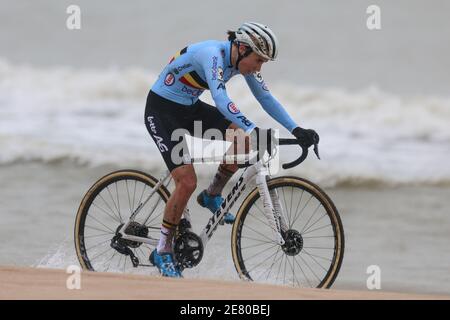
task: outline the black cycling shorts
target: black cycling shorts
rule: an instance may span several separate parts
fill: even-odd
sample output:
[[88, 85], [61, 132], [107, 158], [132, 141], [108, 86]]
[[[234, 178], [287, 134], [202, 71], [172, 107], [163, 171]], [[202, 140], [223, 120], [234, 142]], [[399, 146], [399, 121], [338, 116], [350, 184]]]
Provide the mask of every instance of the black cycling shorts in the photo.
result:
[[[150, 91], [147, 98], [145, 113], [145, 122], [147, 129], [157, 146], [167, 166], [170, 171], [184, 164], [182, 160], [187, 148], [186, 140], [178, 135], [179, 139], [172, 139], [172, 133], [177, 129], [185, 129], [190, 135], [202, 138], [205, 131], [209, 129], [218, 129], [224, 138], [227, 129], [231, 123], [217, 108], [199, 100], [194, 105], [188, 106], [177, 103], [164, 98], [151, 91]], [[194, 121], [202, 121], [201, 126], [201, 136], [197, 136], [199, 132], [194, 132]]]

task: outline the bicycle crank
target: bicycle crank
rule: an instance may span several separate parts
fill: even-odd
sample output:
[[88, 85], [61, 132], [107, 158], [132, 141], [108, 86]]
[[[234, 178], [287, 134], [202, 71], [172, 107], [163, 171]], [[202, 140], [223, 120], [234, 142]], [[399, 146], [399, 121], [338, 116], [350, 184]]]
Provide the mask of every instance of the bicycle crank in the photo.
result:
[[174, 251], [176, 259], [180, 268], [192, 268], [200, 263], [203, 256], [203, 250], [204, 250], [202, 241], [200, 237], [194, 233], [189, 231], [186, 231], [180, 234], [179, 234], [174, 243]]

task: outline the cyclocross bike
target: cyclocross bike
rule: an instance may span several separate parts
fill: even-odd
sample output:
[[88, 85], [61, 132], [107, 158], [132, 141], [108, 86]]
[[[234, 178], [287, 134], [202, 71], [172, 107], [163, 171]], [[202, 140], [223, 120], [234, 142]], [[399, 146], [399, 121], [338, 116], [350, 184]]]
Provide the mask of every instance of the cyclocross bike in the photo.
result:
[[[176, 261], [181, 269], [196, 267], [202, 259], [205, 247], [224, 217], [238, 200], [249, 183], [255, 181], [257, 186], [250, 191], [239, 207], [231, 234], [231, 246], [233, 262], [240, 278], [252, 281], [301, 287], [329, 288], [336, 278], [343, 260], [344, 248], [344, 231], [338, 211], [332, 201], [322, 189], [308, 180], [293, 176], [269, 177], [268, 163], [274, 156], [270, 153], [269, 160], [258, 157], [252, 164], [248, 161], [241, 165], [243, 172], [220, 207], [211, 217], [199, 236], [192, 231], [189, 208], [185, 209], [174, 239], [174, 250]], [[101, 178], [88, 190], [79, 207], [75, 224], [75, 245], [78, 259], [83, 269], [98, 271], [128, 272], [129, 269], [151, 267], [147, 262], [151, 251], [158, 245], [163, 212], [170, 195], [168, 188], [171, 178], [168, 169], [159, 180], [146, 173], [134, 170], [121, 170], [109, 174]], [[307, 157], [308, 149], [302, 146], [302, 154], [293, 162], [282, 165], [283, 169], [291, 168], [299, 164]], [[201, 163], [209, 161], [227, 161], [229, 156], [190, 159], [190, 163]], [[298, 145], [297, 139], [279, 139], [278, 145]], [[314, 149], [318, 158], [317, 144]]]

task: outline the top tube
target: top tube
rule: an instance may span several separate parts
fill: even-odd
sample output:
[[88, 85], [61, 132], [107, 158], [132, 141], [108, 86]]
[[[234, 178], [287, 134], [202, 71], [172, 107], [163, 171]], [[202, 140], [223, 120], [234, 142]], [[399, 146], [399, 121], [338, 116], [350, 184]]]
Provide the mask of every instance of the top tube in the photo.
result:
[[211, 163], [223, 162], [226, 163], [230, 162], [244, 163], [254, 158], [256, 159], [257, 151], [253, 151], [247, 154], [229, 155], [225, 155], [205, 157], [192, 157], [189, 155], [183, 155], [183, 163], [188, 164]]

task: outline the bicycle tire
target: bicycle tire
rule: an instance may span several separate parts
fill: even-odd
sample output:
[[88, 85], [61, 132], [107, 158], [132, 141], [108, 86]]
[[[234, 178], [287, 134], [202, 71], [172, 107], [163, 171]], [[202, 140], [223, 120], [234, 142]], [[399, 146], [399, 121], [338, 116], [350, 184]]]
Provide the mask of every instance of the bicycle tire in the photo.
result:
[[[113, 200], [115, 208], [117, 212], [110, 216], [111, 219], [115, 218], [123, 223], [120, 210], [122, 206], [119, 199], [118, 188], [119, 183], [124, 181], [128, 189], [128, 182], [134, 182], [134, 192], [137, 187], [137, 182], [144, 185], [140, 199], [144, 198], [144, 190], [150, 190], [157, 184], [158, 180], [149, 174], [135, 170], [120, 170], [108, 174], [99, 179], [87, 192], [84, 196], [79, 207], [75, 221], [74, 235], [74, 239], [77, 257], [80, 264], [83, 269], [93, 271], [106, 271], [104, 270], [96, 270], [93, 265], [90, 257], [90, 253], [86, 245], [87, 237], [85, 233], [86, 226], [86, 222], [90, 212], [96, 205], [93, 206], [94, 202], [106, 189]], [[164, 206], [171, 194], [163, 184], [152, 197], [159, 196], [164, 202]], [[108, 242], [111, 231], [117, 231], [120, 224], [115, 221], [117, 226], [105, 229], [106, 233], [103, 237], [105, 237], [105, 248], [110, 246]], [[118, 203], [114, 202], [114, 197], [108, 187], [114, 183], [116, 187]], [[163, 217], [160, 221], [158, 219], [155, 229], [159, 233], [159, 227]], [[107, 227], [106, 222], [97, 219], [99, 223]], [[132, 212], [130, 195], [128, 194], [130, 210]], [[126, 259], [130, 258], [125, 255], [124, 264], [126, 265]], [[120, 218], [119, 220], [116, 214], [118, 211]], [[107, 218], [105, 213], [104, 219]], [[97, 236], [102, 238], [102, 235]], [[116, 252], [119, 256], [121, 254]]]
[[[305, 236], [305, 234], [310, 233], [311, 226], [305, 230], [313, 215], [302, 229], [308, 232], [303, 234], [298, 232], [302, 238], [298, 249], [302, 248], [299, 253], [289, 253], [293, 255], [291, 267], [292, 273], [292, 286], [297, 287], [305, 287], [304, 282], [298, 281], [294, 271], [295, 265], [300, 266], [301, 272], [306, 279], [309, 287], [324, 288], [330, 288], [338, 275], [343, 259], [345, 244], [344, 232], [340, 216], [333, 202], [323, 190], [313, 183], [305, 179], [292, 176], [284, 176], [271, 179], [267, 181], [269, 190], [278, 190], [282, 188], [292, 188], [291, 199], [291, 209], [292, 203], [296, 198], [293, 194], [294, 188], [302, 192], [299, 203], [298, 208], [305, 192], [310, 194], [319, 204], [318, 208], [323, 207], [325, 213], [316, 223], [326, 215], [329, 219], [333, 235], [320, 235], [315, 237]], [[254, 188], [249, 194], [241, 205], [236, 216], [236, 220], [233, 226], [231, 241], [231, 246], [233, 261], [237, 272], [240, 277], [245, 280], [281, 284], [278, 280], [278, 273], [276, 281], [272, 279], [268, 280], [269, 274], [265, 280], [259, 277], [265, 274], [261, 271], [253, 271], [264, 267], [255, 266], [251, 266], [249, 260], [257, 256], [249, 258], [244, 256], [251, 247], [243, 247], [243, 240], [247, 241], [251, 244], [251, 240], [258, 240], [247, 236], [243, 237], [243, 230], [250, 230], [246, 234], [254, 235], [251, 232], [265, 236], [263, 228], [268, 228], [260, 224], [257, 220], [259, 214], [254, 214], [255, 207], [261, 211], [256, 203], [261, 198], [257, 188]], [[307, 253], [310, 248], [315, 248], [315, 250], [326, 249], [333, 250], [331, 258], [329, 267], [325, 268], [317, 261], [323, 261], [321, 256], [309, 254], [308, 258], [315, 262], [325, 270], [320, 277], [315, 274], [314, 270], [308, 265], [311, 271], [306, 268], [303, 270], [297, 260], [296, 256], [301, 257], [302, 262], [306, 261]], [[307, 247], [305, 241], [318, 241], [321, 238], [331, 238], [326, 241], [333, 242], [333, 248], [319, 247]], [[281, 250], [280, 264], [280, 268], [285, 255], [285, 272], [287, 263], [290, 258], [282, 248], [282, 251], [277, 243], [275, 247], [277, 251], [273, 262], [271, 268], [275, 265], [278, 254]], [[318, 280], [313, 284], [311, 284], [306, 274], [305, 270], [315, 275]], [[253, 245], [254, 248], [267, 245], [262, 240], [260, 244]], [[261, 257], [269, 252], [269, 248], [261, 253]], [[251, 230], [251, 223], [254, 228], [257, 224], [259, 229]], [[284, 206], [287, 210], [286, 196], [284, 202]], [[297, 238], [299, 236], [292, 230], [291, 235], [295, 234]], [[304, 259], [301, 256], [301, 252], [305, 252]], [[325, 233], [325, 227], [319, 232]], [[247, 227], [244, 226], [248, 217]], [[295, 230], [293, 225], [288, 228]], [[261, 265], [267, 263], [264, 259]], [[280, 195], [279, 194], [280, 201], [283, 202]]]

